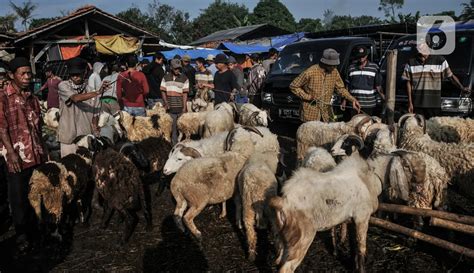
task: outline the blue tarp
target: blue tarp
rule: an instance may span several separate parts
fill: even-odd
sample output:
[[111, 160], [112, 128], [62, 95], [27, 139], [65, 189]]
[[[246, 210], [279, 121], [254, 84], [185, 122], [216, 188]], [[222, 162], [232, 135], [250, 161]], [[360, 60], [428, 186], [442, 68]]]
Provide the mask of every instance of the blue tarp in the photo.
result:
[[229, 42], [224, 42], [219, 45], [217, 49], [228, 50], [236, 54], [247, 54], [268, 52], [268, 51], [272, 46], [278, 50], [282, 50], [285, 45], [291, 44], [298, 41], [304, 37], [304, 33], [302, 31], [301, 33], [297, 33], [273, 37], [269, 38], [266, 42], [262, 41], [262, 43], [246, 44], [237, 44]]
[[176, 55], [180, 55], [181, 57], [185, 55], [188, 55], [193, 59], [200, 57], [206, 58], [209, 54], [215, 55], [223, 53], [222, 50], [210, 49], [211, 50], [199, 49], [188, 50], [178, 49], [172, 49], [174, 50], [166, 51], [161, 51], [161, 52], [165, 57], [167, 59], [171, 59]]

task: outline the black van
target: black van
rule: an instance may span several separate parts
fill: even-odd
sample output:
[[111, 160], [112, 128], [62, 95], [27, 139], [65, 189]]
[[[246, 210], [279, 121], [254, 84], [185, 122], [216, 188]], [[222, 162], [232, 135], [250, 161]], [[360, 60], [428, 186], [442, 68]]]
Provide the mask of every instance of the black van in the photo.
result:
[[[353, 59], [352, 54], [358, 46], [364, 46], [370, 49], [369, 59], [373, 61], [377, 57], [373, 55], [376, 53], [374, 41], [372, 39], [364, 37], [340, 37], [338, 38], [329, 38], [315, 39], [296, 43], [286, 46], [281, 52], [277, 60], [273, 65], [271, 70], [267, 77], [261, 93], [262, 104], [262, 108], [270, 110], [271, 117], [275, 120], [295, 122], [300, 122], [299, 115], [300, 99], [293, 94], [289, 89], [290, 84], [299, 74], [312, 65], [318, 63], [325, 48], [334, 48], [340, 55], [341, 63], [338, 68], [343, 80], [349, 65]], [[338, 107], [334, 107], [335, 113], [340, 112]], [[334, 97], [333, 100], [338, 99]]]
[[[466, 30], [456, 31], [456, 42], [454, 52], [449, 55], [445, 56], [452, 71], [459, 79], [463, 86], [473, 87], [474, 78], [474, 29], [470, 30]], [[417, 51], [416, 46], [416, 35], [408, 35], [400, 38], [391, 45], [389, 49], [397, 49], [397, 67], [396, 108], [395, 106], [396, 115], [400, 115], [407, 112], [408, 106], [408, 99], [406, 91], [406, 83], [401, 79], [401, 75], [405, 66], [409, 58], [416, 56]], [[441, 101], [441, 105], [442, 115], [457, 116], [473, 116], [472, 95], [467, 97], [461, 96], [460, 90], [452, 84], [450, 80], [444, 80], [442, 84]], [[386, 61], [382, 59], [381, 70], [383, 77], [386, 73]]]

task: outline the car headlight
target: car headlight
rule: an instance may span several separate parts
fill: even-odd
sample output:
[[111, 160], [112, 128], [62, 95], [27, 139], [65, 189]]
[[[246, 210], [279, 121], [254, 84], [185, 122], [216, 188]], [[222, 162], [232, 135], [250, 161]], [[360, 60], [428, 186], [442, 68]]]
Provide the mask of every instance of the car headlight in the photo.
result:
[[265, 102], [272, 103], [273, 99], [273, 97], [271, 93], [269, 93], [263, 92], [262, 95], [262, 101]]

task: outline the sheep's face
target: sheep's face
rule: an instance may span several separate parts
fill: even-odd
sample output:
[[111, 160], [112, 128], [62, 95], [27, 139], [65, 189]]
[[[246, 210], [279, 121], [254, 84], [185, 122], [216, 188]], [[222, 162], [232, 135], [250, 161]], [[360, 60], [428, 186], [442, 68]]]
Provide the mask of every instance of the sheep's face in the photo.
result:
[[340, 156], [347, 156], [347, 153], [345, 148], [343, 144], [344, 144], [345, 139], [344, 137], [340, 137], [337, 141], [333, 146], [331, 149], [331, 154], [333, 157]]
[[104, 112], [100, 114], [98, 122], [98, 125], [100, 128], [105, 126], [108, 125], [113, 125], [116, 121], [116, 120], [113, 116], [106, 112]]
[[169, 157], [164, 166], [163, 171], [164, 175], [169, 175], [177, 172], [181, 167], [183, 165], [187, 162], [194, 158], [192, 157], [194, 156], [185, 154], [180, 150], [185, 147], [183, 146], [179, 147], [175, 147], [170, 153]]
[[395, 149], [396, 149], [396, 145], [394, 141], [393, 134], [389, 129], [382, 129], [377, 132], [374, 142], [374, 148], [379, 151], [384, 152], [389, 152]]
[[404, 123], [403, 125], [403, 129], [404, 131], [408, 131], [416, 134], [423, 135], [423, 128], [419, 121], [414, 116], [412, 117], [408, 117]]
[[268, 116], [266, 111], [260, 111], [256, 118], [257, 122], [257, 124], [262, 126], [267, 127], [268, 125]]

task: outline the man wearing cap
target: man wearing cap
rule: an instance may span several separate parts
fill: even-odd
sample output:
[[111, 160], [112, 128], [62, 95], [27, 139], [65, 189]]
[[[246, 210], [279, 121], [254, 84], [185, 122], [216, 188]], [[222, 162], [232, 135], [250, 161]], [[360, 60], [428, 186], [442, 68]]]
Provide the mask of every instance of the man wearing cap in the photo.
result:
[[69, 79], [61, 82], [58, 87], [59, 89], [59, 99], [60, 115], [58, 131], [58, 137], [60, 144], [61, 158], [67, 155], [75, 152], [77, 148], [73, 142], [76, 137], [94, 133], [98, 136], [98, 115], [100, 114], [99, 103], [99, 96], [107, 89], [109, 82], [104, 81], [98, 90], [92, 90], [85, 79], [87, 65], [86, 61], [80, 58], [75, 58], [68, 61], [67, 66], [69, 75]]
[[196, 71], [195, 69], [192, 65], [191, 67], [191, 57], [187, 54], [183, 56], [182, 61], [182, 67], [183, 65], [182, 71], [186, 76], [188, 78], [189, 84], [189, 96], [192, 97], [195, 95], [195, 81], [196, 83], [195, 76]]
[[[368, 52], [367, 48], [361, 46], [356, 49], [354, 57], [358, 60], [349, 66], [346, 81], [350, 94], [356, 98], [361, 105], [361, 110], [368, 115], [372, 115], [373, 111], [376, 106], [376, 96], [377, 92], [383, 99], [384, 97], [381, 86], [382, 80], [378, 65], [369, 61], [368, 60]], [[350, 110], [344, 112], [344, 116], [346, 121], [358, 113], [352, 108]], [[340, 108], [344, 110], [346, 103], [344, 99]]]
[[228, 65], [228, 57], [224, 54], [218, 54], [215, 59], [216, 66], [218, 70], [214, 76], [214, 80], [215, 104], [218, 104], [224, 102], [230, 102], [234, 97], [236, 93], [239, 88], [236, 78], [233, 72], [229, 70]]
[[177, 59], [173, 59], [170, 63], [170, 67], [171, 71], [164, 76], [162, 80], [160, 90], [161, 88], [162, 96], [164, 101], [164, 105], [168, 110], [173, 119], [172, 132], [172, 144], [174, 145], [178, 142], [177, 135], [177, 120], [180, 115], [186, 111], [187, 95], [189, 91], [189, 81], [182, 71], [182, 66], [181, 61]]
[[207, 69], [211, 72], [214, 77], [215, 75], [216, 71], [217, 73], [217, 68], [214, 61], [215, 60], [215, 56], [211, 54], [209, 54], [206, 59], [208, 65]]
[[161, 52], [157, 52], [154, 56], [153, 61], [151, 64], [144, 68], [143, 72], [144, 72], [147, 78], [149, 86], [149, 92], [146, 99], [146, 103], [148, 108], [154, 107], [157, 102], [161, 102], [163, 105], [163, 100], [162, 100], [160, 88], [161, 82], [165, 74], [165, 69], [164, 65], [165, 57]]
[[417, 46], [418, 53], [415, 58], [411, 58], [405, 66], [401, 79], [406, 81], [406, 86], [409, 103], [408, 110], [411, 113], [415, 112], [422, 115], [427, 119], [441, 114], [441, 93], [442, 81], [447, 78], [464, 93], [470, 92], [469, 88], [463, 86], [459, 80], [452, 72], [446, 59], [440, 55], [431, 55], [429, 46], [424, 43]]
[[29, 61], [23, 57], [17, 57], [10, 61], [8, 75], [11, 80], [4, 89], [0, 90], [0, 148], [7, 164], [7, 171], [8, 193], [13, 222], [15, 226], [18, 251], [21, 252], [28, 250], [34, 235], [34, 216], [33, 211], [28, 200], [29, 181], [34, 169], [40, 164], [46, 161], [46, 153], [41, 136], [41, 112], [39, 102], [29, 89], [32, 74]]
[[351, 96], [345, 87], [338, 71], [336, 68], [340, 64], [339, 55], [335, 49], [324, 49], [320, 63], [312, 66], [307, 69], [296, 78], [293, 81], [290, 85], [290, 90], [302, 100], [301, 113], [301, 119], [303, 122], [316, 120], [317, 121], [321, 120], [325, 122], [333, 121], [333, 116], [331, 100], [334, 91], [344, 98], [352, 102], [354, 109], [360, 110], [360, 104], [355, 98]]
[[145, 74], [136, 68], [138, 61], [137, 57], [135, 55], [131, 55], [127, 57], [126, 64], [127, 70], [119, 74], [117, 84], [117, 97], [120, 105], [123, 106], [123, 110], [133, 116], [146, 116], [145, 105], [145, 99], [149, 91], [149, 86]]
[[47, 67], [45, 70], [45, 74], [47, 78], [47, 80], [45, 84], [40, 88], [38, 92], [40, 93], [44, 91], [46, 89], [48, 90], [47, 99], [47, 107], [48, 109], [53, 108], [59, 108], [59, 102], [58, 87], [59, 83], [63, 80], [60, 77], [56, 76], [54, 72], [52, 67]]

